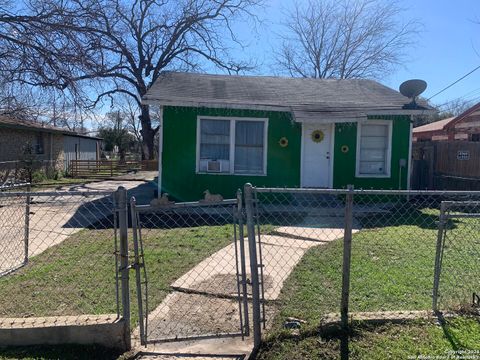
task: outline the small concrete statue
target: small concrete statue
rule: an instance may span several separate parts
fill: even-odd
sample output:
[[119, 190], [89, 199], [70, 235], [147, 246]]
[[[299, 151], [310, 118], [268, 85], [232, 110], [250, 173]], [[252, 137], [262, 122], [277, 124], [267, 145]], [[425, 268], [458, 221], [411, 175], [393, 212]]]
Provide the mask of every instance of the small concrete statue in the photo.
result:
[[209, 190], [207, 189], [204, 193], [205, 197], [201, 201], [201, 202], [212, 203], [221, 202], [223, 201], [223, 197], [219, 194], [211, 194]]
[[160, 198], [157, 198], [153, 199], [150, 203], [151, 206], [167, 206], [172, 205], [176, 202], [172, 201], [170, 201], [168, 197], [169, 196], [168, 193], [163, 193]]

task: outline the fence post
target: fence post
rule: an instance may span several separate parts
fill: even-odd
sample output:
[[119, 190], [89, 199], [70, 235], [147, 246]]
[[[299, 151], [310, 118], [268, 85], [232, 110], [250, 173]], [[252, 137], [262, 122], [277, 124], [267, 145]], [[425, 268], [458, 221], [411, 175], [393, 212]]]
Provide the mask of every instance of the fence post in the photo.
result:
[[351, 246], [352, 238], [353, 216], [353, 185], [348, 185], [348, 191], [346, 195], [345, 213], [343, 257], [342, 276], [341, 312], [341, 325], [343, 330], [347, 330], [348, 326], [349, 300], [350, 275], [351, 259]]
[[141, 280], [140, 267], [143, 262], [140, 258], [140, 253], [138, 234], [138, 227], [136, 210], [135, 209], [136, 205], [136, 201], [135, 197], [131, 197], [130, 201], [130, 205], [132, 226], [132, 232], [134, 248], [135, 265], [136, 287], [138, 308], [139, 320], [139, 325], [141, 344], [144, 345], [146, 344], [146, 339], [144, 317], [144, 313], [142, 297]]
[[127, 350], [131, 348], [130, 323], [130, 310], [129, 287], [129, 268], [128, 245], [128, 221], [127, 198], [127, 190], [122, 186], [120, 186], [115, 193], [115, 197], [118, 215], [119, 237], [120, 265], [121, 287], [122, 316], [125, 323], [125, 342]]
[[434, 279], [432, 299], [432, 307], [434, 312], [438, 312], [438, 303], [439, 289], [441, 269], [443, 251], [444, 229], [445, 231], [446, 220], [445, 211], [446, 213], [447, 204], [443, 201], [441, 202], [437, 236], [436, 251], [434, 273]]
[[254, 351], [258, 348], [261, 342], [261, 321], [260, 300], [259, 277], [255, 230], [253, 203], [253, 189], [251, 184], [247, 183], [244, 187], [246, 214], [249, 250], [252, 290], [252, 309], [253, 327], [254, 347]]
[[29, 258], [29, 231], [30, 215], [30, 211], [31, 195], [30, 197], [31, 185], [29, 184], [28, 183], [27, 187], [25, 211], [25, 219], [24, 240], [24, 264], [25, 266], [28, 262]]
[[245, 321], [243, 332], [244, 332], [245, 336], [249, 336], [250, 329], [249, 328], [249, 318], [247, 282], [246, 263], [245, 245], [244, 232], [243, 207], [242, 198], [242, 193], [239, 188], [237, 191], [237, 205], [238, 219], [239, 235], [240, 259], [240, 264], [241, 278], [243, 298], [244, 315]]

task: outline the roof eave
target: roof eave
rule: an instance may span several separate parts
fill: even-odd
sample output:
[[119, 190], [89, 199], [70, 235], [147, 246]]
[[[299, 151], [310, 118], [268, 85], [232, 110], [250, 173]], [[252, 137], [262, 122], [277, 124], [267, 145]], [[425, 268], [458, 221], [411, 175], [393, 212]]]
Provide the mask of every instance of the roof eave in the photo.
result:
[[14, 124], [0, 123], [0, 127], [6, 128], [23, 130], [28, 131], [36, 131], [48, 133], [60, 134], [66, 136], [79, 137], [92, 139], [97, 140], [103, 140], [103, 138], [86, 135], [76, 133], [68, 131], [69, 130], [59, 129], [45, 128], [39, 127], [29, 126], [25, 124]]
[[0, 127], [3, 127], [16, 129], [33, 131], [37, 131], [51, 133], [57, 133], [61, 134], [63, 130], [57, 129], [46, 128], [38, 127], [34, 127], [22, 124], [14, 124], [0, 123]]
[[263, 104], [239, 103], [223, 102], [201, 101], [189, 101], [167, 100], [163, 99], [143, 98], [141, 103], [145, 105], [175, 106], [182, 107], [200, 107], [217, 108], [240, 109], [251, 109], [255, 110], [276, 111], [290, 111], [290, 106], [284, 106], [273, 105]]
[[[200, 101], [185, 101], [173, 100], [159, 99], [144, 97], [141, 104], [148, 105], [172, 106], [185, 107], [197, 107], [216, 108], [239, 109], [264, 110], [265, 111], [277, 111], [290, 112], [292, 111], [291, 106], [287, 105], [283, 106], [275, 105], [243, 103], [222, 102]], [[436, 109], [415, 109], [391, 108], [371, 110], [358, 108], [358, 111], [367, 115], [427, 115], [436, 113]]]

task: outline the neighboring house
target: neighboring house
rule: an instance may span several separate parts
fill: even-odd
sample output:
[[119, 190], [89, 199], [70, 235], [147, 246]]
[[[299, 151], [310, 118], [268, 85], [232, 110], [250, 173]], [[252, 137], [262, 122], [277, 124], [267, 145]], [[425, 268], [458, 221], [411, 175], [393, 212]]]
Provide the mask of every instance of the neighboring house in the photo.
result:
[[468, 109], [460, 115], [441, 120], [417, 127], [413, 129], [413, 142], [432, 141], [449, 141], [458, 140], [480, 142], [480, 103], [477, 104]]
[[50, 163], [57, 171], [66, 171], [71, 160], [99, 160], [101, 139], [76, 133], [72, 131], [35, 122], [23, 120], [6, 116], [0, 115], [0, 162], [12, 162], [22, 160], [24, 147], [29, 143], [34, 153], [34, 159]]
[[411, 148], [411, 115], [432, 110], [427, 108], [407, 109], [410, 100], [396, 91], [370, 80], [342, 80], [215, 75], [168, 72], [161, 75], [143, 98], [143, 103], [162, 106], [160, 141], [161, 157], [159, 173], [159, 187], [177, 200], [196, 200], [202, 197], [205, 190], [231, 198], [247, 181], [257, 186], [289, 187], [342, 188], [350, 184], [358, 188], [405, 189], [409, 187], [409, 163]]

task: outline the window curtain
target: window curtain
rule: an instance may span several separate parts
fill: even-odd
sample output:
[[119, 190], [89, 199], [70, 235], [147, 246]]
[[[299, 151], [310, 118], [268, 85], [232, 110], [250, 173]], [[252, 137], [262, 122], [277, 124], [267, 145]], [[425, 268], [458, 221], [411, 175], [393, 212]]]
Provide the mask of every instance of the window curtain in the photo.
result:
[[255, 174], [259, 174], [263, 173], [264, 159], [264, 121], [236, 121], [235, 128], [235, 159], [234, 168], [236, 173]]
[[229, 160], [230, 154], [230, 120], [214, 120], [202, 119], [200, 124], [201, 128], [200, 151], [200, 159], [219, 160]]

